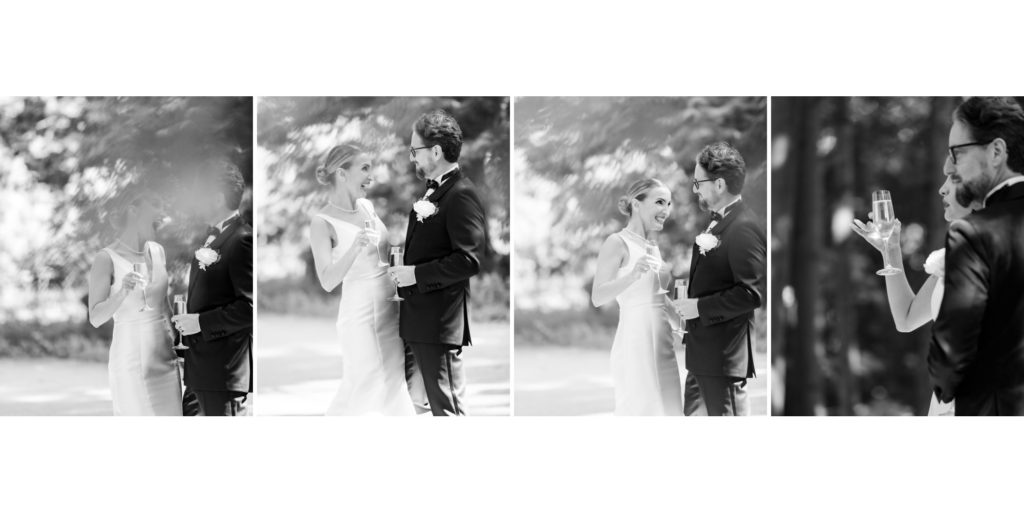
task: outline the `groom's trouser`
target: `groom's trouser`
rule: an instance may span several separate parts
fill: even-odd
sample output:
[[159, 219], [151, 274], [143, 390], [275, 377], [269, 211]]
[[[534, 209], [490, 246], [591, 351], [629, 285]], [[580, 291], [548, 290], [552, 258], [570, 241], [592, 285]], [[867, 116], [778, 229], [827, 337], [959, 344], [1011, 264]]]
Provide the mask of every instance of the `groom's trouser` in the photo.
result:
[[[749, 416], [749, 402], [746, 395], [746, 379], [732, 377], [695, 375], [695, 379], [699, 389], [700, 397], [706, 408], [708, 416]], [[689, 382], [690, 374], [686, 380]]]
[[688, 372], [685, 379], [683, 388], [684, 404], [684, 416], [703, 415], [707, 415], [703, 408], [703, 402], [701, 398], [700, 388], [694, 374]]
[[422, 377], [424, 387], [431, 411], [434, 416], [443, 416], [466, 415], [464, 400], [465, 388], [465, 379], [460, 355], [462, 347], [451, 345], [413, 342], [407, 344], [411, 350]]
[[431, 411], [428, 398], [425, 390], [423, 377], [411, 347], [409, 343], [404, 343], [405, 359], [405, 373], [408, 390], [413, 403], [415, 412], [417, 415], [426, 413]]
[[196, 391], [195, 393], [199, 406], [199, 416], [248, 416], [248, 394], [244, 392], [220, 391]]

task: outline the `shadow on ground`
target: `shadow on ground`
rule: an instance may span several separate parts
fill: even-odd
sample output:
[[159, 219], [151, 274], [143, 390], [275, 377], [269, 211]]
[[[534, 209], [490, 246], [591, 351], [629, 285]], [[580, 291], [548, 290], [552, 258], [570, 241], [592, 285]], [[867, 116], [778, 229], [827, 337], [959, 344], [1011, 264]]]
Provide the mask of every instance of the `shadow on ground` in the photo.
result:
[[[340, 382], [341, 354], [340, 347], [335, 338], [335, 324], [332, 318], [304, 317], [261, 314], [258, 321], [257, 338], [257, 393], [259, 404], [255, 411], [257, 415], [322, 415], [329, 405]], [[510, 415], [509, 356], [510, 331], [508, 323], [473, 323], [474, 345], [463, 352], [463, 363], [466, 370], [468, 411], [470, 415]]]

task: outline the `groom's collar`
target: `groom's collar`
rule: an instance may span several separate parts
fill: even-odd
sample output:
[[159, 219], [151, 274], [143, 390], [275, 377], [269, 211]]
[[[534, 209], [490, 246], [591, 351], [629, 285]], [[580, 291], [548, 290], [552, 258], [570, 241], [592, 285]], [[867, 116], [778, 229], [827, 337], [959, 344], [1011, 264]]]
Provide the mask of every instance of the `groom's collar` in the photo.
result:
[[214, 226], [220, 231], [223, 232], [226, 227], [235, 219], [240, 217], [239, 211], [235, 210], [226, 218], [219, 223]]
[[987, 207], [989, 199], [998, 192], [1016, 184], [1024, 182], [1024, 176], [1019, 175], [1008, 179], [995, 186], [985, 197], [982, 203], [983, 207]]
[[715, 212], [720, 214], [723, 218], [731, 211], [734, 206], [742, 200], [742, 196], [738, 195], [733, 201], [719, 209]]
[[439, 186], [443, 184], [445, 180], [449, 178], [456, 172], [460, 169], [459, 164], [455, 163], [453, 166], [434, 179], [439, 185]]

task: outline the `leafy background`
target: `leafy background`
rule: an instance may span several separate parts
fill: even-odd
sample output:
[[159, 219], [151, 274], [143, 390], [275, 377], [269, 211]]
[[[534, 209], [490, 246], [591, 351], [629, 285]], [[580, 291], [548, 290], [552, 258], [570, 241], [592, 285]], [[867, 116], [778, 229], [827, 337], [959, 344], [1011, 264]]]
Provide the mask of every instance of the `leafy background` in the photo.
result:
[[[9, 97], [0, 99], [0, 230], [5, 241], [0, 246], [0, 356], [54, 356], [105, 360], [111, 325], [96, 330], [86, 321], [87, 275], [94, 254], [116, 236], [107, 220], [142, 191], [153, 193], [163, 201], [172, 221], [157, 238], [166, 248], [173, 287], [181, 288], [195, 233], [202, 232], [201, 223], [190, 218], [184, 205], [201, 168], [197, 163], [209, 156], [228, 157], [239, 166], [249, 185], [252, 177], [252, 97]], [[252, 221], [251, 192], [242, 207], [244, 215]]]

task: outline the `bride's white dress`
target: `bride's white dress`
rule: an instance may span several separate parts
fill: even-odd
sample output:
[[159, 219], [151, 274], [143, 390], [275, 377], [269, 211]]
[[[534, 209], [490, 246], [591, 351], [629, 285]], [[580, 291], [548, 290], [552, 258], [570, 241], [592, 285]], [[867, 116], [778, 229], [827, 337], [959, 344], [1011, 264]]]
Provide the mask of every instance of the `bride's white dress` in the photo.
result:
[[[180, 379], [171, 340], [167, 334], [163, 303], [166, 291], [147, 295], [151, 311], [139, 311], [143, 306], [143, 292], [140, 287], [130, 292], [113, 316], [114, 324], [112, 341], [109, 353], [108, 372], [114, 415], [136, 415], [182, 416]], [[112, 259], [114, 271], [114, 283], [111, 287], [111, 294], [119, 292], [124, 275], [132, 271], [133, 264], [114, 250], [105, 249]], [[154, 269], [165, 269], [166, 263], [162, 247], [152, 242], [147, 242], [144, 248], [151, 256]]]
[[[683, 415], [681, 382], [664, 295], [658, 293], [659, 285], [657, 272], [648, 272], [616, 297], [620, 308], [618, 325], [611, 352], [611, 367], [615, 398], [615, 415]], [[630, 233], [621, 232], [617, 235], [625, 242], [629, 256], [626, 265], [617, 271], [620, 277], [630, 272], [639, 258], [645, 254], [645, 246]], [[661, 257], [659, 251], [656, 256], [660, 261]]]
[[[337, 322], [337, 336], [342, 348], [342, 382], [327, 411], [327, 415], [413, 415], [414, 411], [405, 376], [405, 355], [403, 343], [399, 336], [398, 325], [399, 304], [388, 300], [395, 292], [394, 284], [387, 275], [386, 268], [378, 265], [381, 260], [374, 245], [370, 243], [357, 257], [343, 279]], [[337, 244], [332, 251], [332, 261], [339, 260], [351, 246], [362, 227], [322, 214], [318, 214], [332, 226], [336, 235]], [[381, 236], [386, 237], [387, 231], [383, 223], [374, 213], [370, 202], [361, 198], [356, 204], [371, 215]]]
[[[947, 404], [939, 402], [932, 392], [928, 413], [929, 416], [951, 416], [955, 415], [955, 400]], [[944, 292], [944, 281], [941, 275], [938, 279], [932, 293], [930, 300], [930, 307], [933, 320], [937, 319]]]

